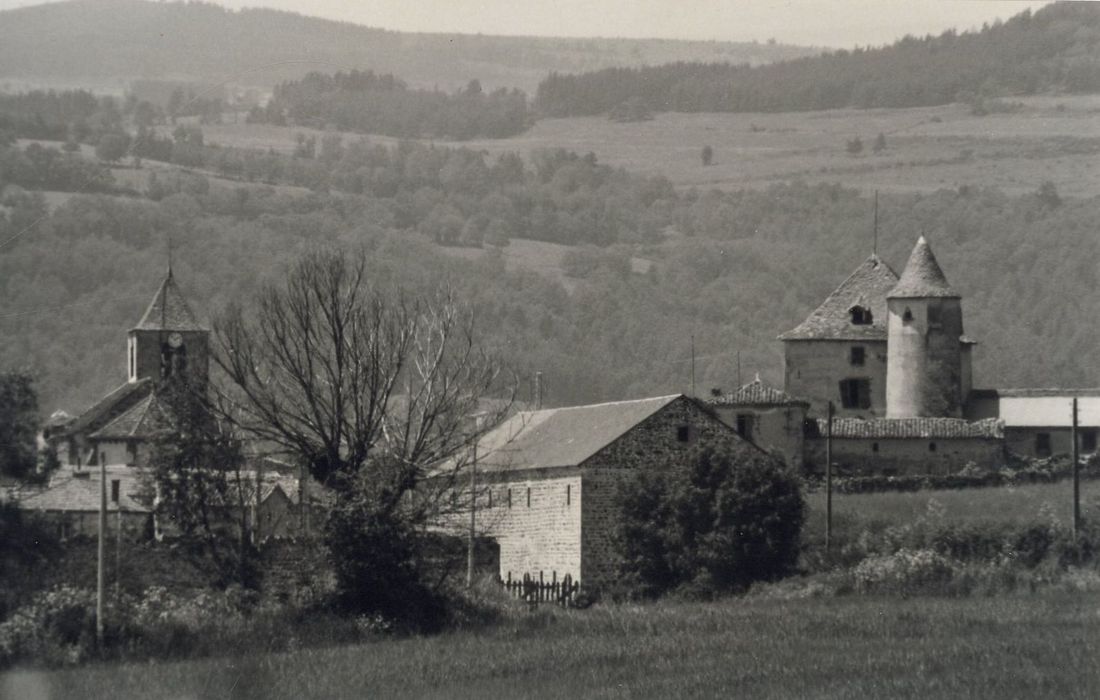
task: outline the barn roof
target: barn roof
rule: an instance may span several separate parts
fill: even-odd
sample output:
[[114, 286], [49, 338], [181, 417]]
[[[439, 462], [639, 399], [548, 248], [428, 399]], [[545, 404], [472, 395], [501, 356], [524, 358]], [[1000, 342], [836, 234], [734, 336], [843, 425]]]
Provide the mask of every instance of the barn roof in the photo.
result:
[[921, 236], [915, 245], [900, 279], [897, 284], [888, 294], [888, 298], [925, 298], [929, 297], [948, 298], [957, 298], [961, 296], [951, 288], [925, 237]]
[[[779, 336], [779, 340], [887, 340], [887, 314], [886, 295], [898, 283], [898, 277], [891, 267], [876, 255], [872, 255], [862, 263], [804, 321], [795, 328]], [[865, 325], [856, 325], [851, 322], [850, 310], [857, 305], [871, 310], [873, 323]]]
[[768, 386], [757, 376], [753, 381], [742, 386], [733, 392], [709, 399], [708, 403], [715, 406], [808, 406], [809, 402], [794, 397], [778, 389]]
[[517, 413], [483, 436], [477, 446], [477, 464], [479, 469], [498, 470], [579, 466], [621, 436], [674, 401], [684, 398], [681, 394], [653, 398], [531, 411]]
[[198, 322], [175, 281], [170, 268], [154, 298], [134, 330], [204, 331], [208, 329]]
[[[939, 418], [923, 417], [896, 419], [879, 418], [873, 419], [833, 418], [832, 435], [838, 439], [958, 439], [962, 438], [1003, 439], [1003, 422], [993, 418], [975, 421], [953, 418]], [[807, 437], [824, 439], [828, 430], [828, 419], [817, 419], [807, 423]]]

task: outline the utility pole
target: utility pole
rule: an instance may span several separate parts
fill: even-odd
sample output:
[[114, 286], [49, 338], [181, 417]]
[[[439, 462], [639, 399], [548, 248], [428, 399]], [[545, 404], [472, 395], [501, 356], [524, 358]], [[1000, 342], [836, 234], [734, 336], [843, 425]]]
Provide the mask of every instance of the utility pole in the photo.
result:
[[105, 557], [107, 518], [107, 502], [105, 456], [96, 449], [100, 470], [100, 505], [98, 521], [97, 576], [96, 611], [96, 634], [98, 646], [102, 648], [104, 636], [104, 615]]
[[1073, 492], [1073, 534], [1075, 541], [1080, 530], [1080, 485], [1079, 462], [1078, 429], [1078, 400], [1075, 396], [1072, 400], [1072, 422], [1071, 427]]
[[826, 550], [827, 554], [831, 553], [832, 519], [832, 446], [834, 409], [832, 401], [829, 401], [827, 407], [826, 457], [826, 517], [825, 534]]
[[470, 517], [468, 538], [466, 588], [472, 588], [474, 580], [476, 539], [476, 514], [477, 480], [476, 468], [477, 464], [477, 441], [473, 445], [470, 475]]

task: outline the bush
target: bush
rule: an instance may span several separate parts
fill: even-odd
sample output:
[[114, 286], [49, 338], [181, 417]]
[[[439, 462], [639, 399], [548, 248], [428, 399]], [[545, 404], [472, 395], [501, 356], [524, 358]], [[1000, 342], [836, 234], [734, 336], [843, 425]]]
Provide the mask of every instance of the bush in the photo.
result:
[[725, 591], [742, 590], [755, 581], [775, 579], [790, 572], [797, 559], [805, 509], [799, 482], [781, 463], [764, 454], [735, 453], [705, 445], [668, 463], [640, 469], [635, 477], [624, 484], [619, 495], [620, 523], [616, 538], [622, 557], [621, 574], [630, 595], [654, 596], [677, 590], [691, 596], [703, 596]]
[[937, 552], [928, 549], [916, 550], [903, 549], [893, 554], [869, 557], [856, 566], [853, 572], [857, 590], [861, 592], [887, 592], [907, 594], [926, 592], [938, 592], [954, 578], [955, 568], [950, 560]]

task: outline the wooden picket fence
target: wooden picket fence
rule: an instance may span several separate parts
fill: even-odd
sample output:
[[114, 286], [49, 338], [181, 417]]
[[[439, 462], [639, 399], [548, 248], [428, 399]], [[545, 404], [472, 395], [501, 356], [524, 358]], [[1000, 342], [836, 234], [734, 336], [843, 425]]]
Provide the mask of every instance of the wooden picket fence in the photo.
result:
[[502, 588], [514, 598], [527, 602], [530, 607], [536, 607], [542, 603], [551, 603], [566, 607], [576, 607], [580, 590], [579, 582], [574, 581], [571, 575], [567, 574], [559, 581], [556, 572], [551, 572], [550, 581], [546, 580], [544, 574], [540, 571], [537, 579], [526, 573], [522, 579], [513, 580], [509, 572], [507, 579], [496, 579]]

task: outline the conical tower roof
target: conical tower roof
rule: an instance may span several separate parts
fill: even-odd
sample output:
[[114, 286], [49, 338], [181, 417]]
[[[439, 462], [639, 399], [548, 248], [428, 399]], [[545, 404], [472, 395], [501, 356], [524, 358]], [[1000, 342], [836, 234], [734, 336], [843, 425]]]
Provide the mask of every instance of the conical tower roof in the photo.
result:
[[166, 276], [154, 298], [134, 330], [195, 331], [209, 330], [198, 322], [182, 294], [174, 279], [170, 268]]
[[915, 246], [898, 283], [888, 294], [887, 298], [960, 298], [958, 294], [951, 288], [925, 237], [921, 235]]

